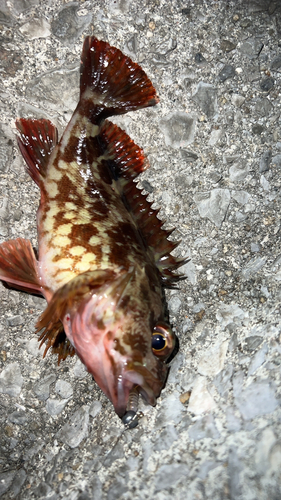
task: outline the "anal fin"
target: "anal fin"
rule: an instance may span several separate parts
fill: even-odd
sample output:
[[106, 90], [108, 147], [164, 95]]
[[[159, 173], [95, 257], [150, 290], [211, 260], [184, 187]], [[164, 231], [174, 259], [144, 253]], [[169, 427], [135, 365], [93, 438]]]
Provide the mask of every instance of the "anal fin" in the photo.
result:
[[48, 164], [50, 155], [57, 143], [58, 139], [57, 129], [49, 120], [43, 119], [28, 119], [23, 118], [16, 120], [16, 127], [19, 133], [17, 139], [19, 148], [26, 163], [26, 170], [38, 186], [42, 177], [44, 178]]
[[42, 295], [42, 286], [39, 279], [37, 268], [37, 263], [31, 243], [27, 240], [20, 238], [19, 238], [5, 242], [0, 245], [0, 280], [12, 285], [14, 288], [31, 293], [39, 294]]

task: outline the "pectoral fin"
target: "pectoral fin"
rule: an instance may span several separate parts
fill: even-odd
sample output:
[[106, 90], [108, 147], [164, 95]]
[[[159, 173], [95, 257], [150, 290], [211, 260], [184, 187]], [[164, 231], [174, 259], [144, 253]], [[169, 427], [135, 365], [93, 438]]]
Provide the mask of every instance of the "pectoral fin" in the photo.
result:
[[43, 295], [43, 289], [38, 274], [36, 258], [30, 241], [20, 238], [19, 238], [5, 242], [0, 245], [0, 280], [1, 280], [10, 284], [15, 288], [27, 292]]
[[58, 363], [69, 355], [73, 356], [75, 352], [74, 348], [66, 337], [63, 327], [62, 321], [67, 311], [71, 310], [82, 303], [95, 289], [99, 289], [102, 285], [112, 281], [116, 275], [112, 270], [101, 270], [99, 271], [88, 271], [77, 276], [56, 291], [44, 312], [43, 312], [36, 325], [36, 332], [40, 334], [39, 341], [41, 341], [40, 347], [45, 341], [46, 345], [43, 358], [51, 346], [53, 354], [58, 354]]

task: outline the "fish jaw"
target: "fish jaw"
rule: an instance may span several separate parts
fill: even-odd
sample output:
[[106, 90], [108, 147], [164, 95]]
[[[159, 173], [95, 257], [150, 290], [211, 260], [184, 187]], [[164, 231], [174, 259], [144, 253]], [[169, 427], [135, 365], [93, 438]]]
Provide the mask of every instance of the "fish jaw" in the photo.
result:
[[[124, 273], [115, 284], [104, 286], [73, 311], [67, 311], [63, 319], [65, 332], [80, 358], [94, 378], [98, 385], [112, 402], [117, 414], [121, 417], [125, 414], [130, 392], [133, 388], [137, 387], [139, 392], [148, 403], [154, 406], [167, 377], [168, 369], [167, 365], [155, 357], [151, 348], [151, 337], [152, 333], [149, 321], [149, 310], [144, 310], [142, 315], [136, 311], [135, 302], [124, 310], [122, 306], [122, 297], [129, 292], [133, 274]], [[139, 331], [134, 327], [139, 321], [140, 325]]]

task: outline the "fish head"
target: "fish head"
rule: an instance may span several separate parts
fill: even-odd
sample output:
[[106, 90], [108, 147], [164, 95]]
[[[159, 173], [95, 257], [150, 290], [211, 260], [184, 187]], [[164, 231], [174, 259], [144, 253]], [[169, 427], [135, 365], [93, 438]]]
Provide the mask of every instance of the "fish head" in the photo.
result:
[[134, 269], [104, 283], [79, 304], [79, 306], [66, 311], [63, 321], [65, 331], [75, 348], [78, 355], [99, 386], [112, 402], [118, 415], [122, 417], [126, 411], [130, 391], [135, 388], [149, 404], [154, 405], [166, 381], [168, 370], [167, 361], [175, 348], [176, 338], [169, 325], [164, 319], [164, 306], [161, 289], [153, 286], [145, 269]]

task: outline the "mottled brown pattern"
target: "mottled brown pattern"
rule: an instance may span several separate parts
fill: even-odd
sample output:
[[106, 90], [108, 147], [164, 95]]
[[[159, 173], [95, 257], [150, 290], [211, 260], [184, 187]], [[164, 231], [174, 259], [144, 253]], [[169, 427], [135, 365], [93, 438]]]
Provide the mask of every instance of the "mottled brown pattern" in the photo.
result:
[[100, 155], [100, 149], [97, 142], [96, 138], [88, 137], [83, 137], [82, 132], [79, 137], [72, 135], [70, 138], [68, 143], [63, 152], [61, 159], [67, 163], [71, 163], [75, 159], [77, 159], [79, 165], [83, 164], [86, 165], [91, 165], [96, 158]]
[[94, 223], [86, 223], [84, 224], [73, 224], [70, 235], [69, 236], [74, 246], [81, 244], [88, 246], [89, 241], [92, 236], [95, 236], [99, 234], [99, 232], [97, 228], [92, 224]]
[[112, 175], [110, 172], [110, 170], [107, 164], [103, 159], [99, 164], [98, 166], [98, 170], [101, 180], [107, 184], [112, 184]]
[[[134, 353], [138, 353], [140, 353], [140, 357], [141, 356], [139, 360], [142, 361], [142, 357], [146, 355], [148, 351], [148, 349], [151, 349], [151, 345], [148, 346], [148, 344], [147, 340], [144, 334], [143, 336], [139, 328], [137, 328], [137, 333], [135, 332], [125, 332], [123, 336], [123, 342], [129, 346], [131, 346], [130, 347]], [[133, 360], [137, 361], [136, 356], [136, 354], [135, 355]], [[144, 328], [144, 331], [147, 331], [147, 328]]]
[[58, 191], [59, 192], [55, 199], [63, 206], [63, 204], [67, 201], [72, 201], [72, 200], [69, 195], [74, 195], [77, 200], [81, 197], [80, 196], [78, 192], [77, 187], [66, 173], [65, 173], [59, 181], [57, 181]]

